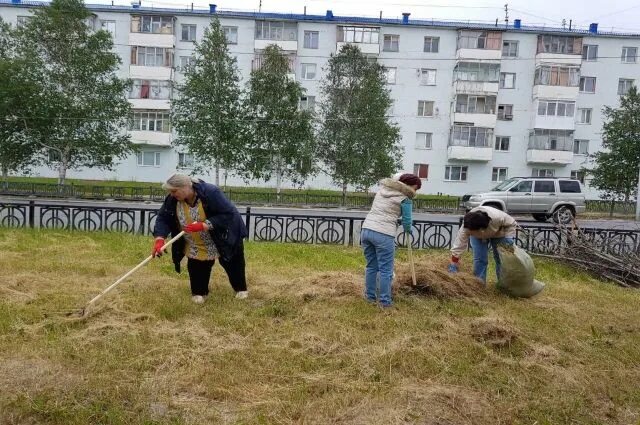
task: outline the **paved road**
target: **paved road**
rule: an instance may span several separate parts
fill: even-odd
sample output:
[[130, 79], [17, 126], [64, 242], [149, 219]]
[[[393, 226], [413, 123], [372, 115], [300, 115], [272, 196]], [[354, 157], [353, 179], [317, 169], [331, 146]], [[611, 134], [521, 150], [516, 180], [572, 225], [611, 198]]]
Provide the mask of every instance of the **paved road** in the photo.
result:
[[[293, 215], [298, 214], [310, 216], [327, 216], [361, 218], [366, 217], [367, 211], [336, 208], [280, 207], [261, 207], [251, 206], [252, 213], [263, 214], [282, 214]], [[74, 205], [102, 207], [106, 205], [123, 208], [139, 207], [158, 208], [161, 204], [153, 202], [134, 202], [112, 201], [78, 200], [50, 199], [46, 198], [17, 197], [0, 196], [0, 202], [9, 202], [16, 201], [21, 203], [34, 200], [52, 205]], [[640, 230], [640, 223], [628, 220], [614, 220], [591, 219], [587, 220], [578, 220], [578, 224], [584, 227], [593, 227], [611, 229]], [[414, 213], [414, 219], [419, 220], [459, 223], [460, 214], [428, 213], [419, 213]], [[534, 222], [530, 216], [514, 216], [521, 222]], [[246, 207], [239, 204], [238, 208], [242, 210]], [[547, 226], [553, 226], [550, 222]]]

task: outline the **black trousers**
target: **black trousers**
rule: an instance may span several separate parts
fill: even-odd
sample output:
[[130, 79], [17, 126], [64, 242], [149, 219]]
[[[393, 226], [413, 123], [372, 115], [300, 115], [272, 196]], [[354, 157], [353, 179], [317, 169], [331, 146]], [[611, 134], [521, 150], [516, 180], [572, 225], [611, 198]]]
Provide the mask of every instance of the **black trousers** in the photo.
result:
[[[187, 267], [189, 275], [192, 295], [199, 295], [204, 296], [209, 294], [209, 282], [212, 268], [216, 260], [202, 261], [189, 258], [187, 262]], [[244, 248], [241, 242], [236, 252], [228, 262], [220, 258], [220, 263], [227, 275], [231, 285], [235, 292], [243, 291], [247, 291], [245, 268]]]

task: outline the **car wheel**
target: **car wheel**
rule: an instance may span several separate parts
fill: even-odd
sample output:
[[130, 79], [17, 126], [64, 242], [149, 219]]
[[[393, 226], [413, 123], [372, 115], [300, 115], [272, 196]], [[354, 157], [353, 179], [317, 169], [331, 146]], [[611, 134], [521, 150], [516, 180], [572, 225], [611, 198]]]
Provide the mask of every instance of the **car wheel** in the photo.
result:
[[553, 222], [560, 224], [569, 224], [574, 220], [575, 214], [571, 208], [567, 207], [560, 207], [554, 211], [553, 216]]
[[536, 221], [541, 222], [547, 222], [549, 217], [547, 214], [534, 213], [536, 214], [532, 214], [533, 217]]

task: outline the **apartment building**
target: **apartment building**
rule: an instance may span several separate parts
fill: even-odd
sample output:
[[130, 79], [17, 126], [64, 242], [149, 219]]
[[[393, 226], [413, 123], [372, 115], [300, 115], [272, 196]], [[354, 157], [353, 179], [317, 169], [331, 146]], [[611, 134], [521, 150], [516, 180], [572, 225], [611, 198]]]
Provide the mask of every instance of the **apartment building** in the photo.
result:
[[[291, 75], [307, 90], [300, 107], [314, 108], [321, 99], [320, 82], [329, 58], [346, 43], [356, 43], [365, 54], [375, 57], [386, 69], [387, 81], [394, 103], [389, 115], [400, 127], [404, 151], [403, 170], [417, 173], [424, 181], [422, 192], [458, 195], [487, 189], [510, 177], [527, 175], [546, 176], [571, 176], [582, 180], [590, 197], [597, 196], [579, 171], [590, 153], [601, 149], [602, 107], [619, 105], [619, 97], [640, 79], [640, 34], [602, 32], [594, 22], [588, 29], [535, 27], [516, 19], [513, 23], [493, 25], [412, 19], [408, 12], [400, 19], [344, 18], [327, 11], [325, 16], [222, 11], [212, 4], [208, 10], [147, 8], [135, 3], [131, 6], [90, 5], [94, 27], [110, 31], [122, 61], [120, 76], [133, 79], [133, 87], [129, 95], [134, 111], [130, 132], [133, 141], [140, 146], [140, 152], [120, 163], [114, 171], [82, 170], [70, 172], [70, 177], [148, 181], [160, 181], [176, 170], [189, 170], [197, 159], [171, 145], [174, 134], [168, 117], [173, 82], [183, 79], [182, 70], [190, 61], [195, 41], [201, 39], [214, 14], [222, 21], [232, 55], [236, 56], [244, 85], [252, 70], [261, 66], [261, 51], [269, 44], [278, 44], [289, 57]], [[0, 17], [16, 26], [27, 20], [35, 5], [17, 0], [0, 0]], [[331, 188], [331, 180], [321, 175], [307, 183], [308, 187]], [[56, 176], [55, 170], [42, 168], [35, 171], [41, 176]], [[229, 173], [227, 184], [243, 184], [238, 178]], [[251, 185], [270, 185], [274, 182], [255, 182]]]

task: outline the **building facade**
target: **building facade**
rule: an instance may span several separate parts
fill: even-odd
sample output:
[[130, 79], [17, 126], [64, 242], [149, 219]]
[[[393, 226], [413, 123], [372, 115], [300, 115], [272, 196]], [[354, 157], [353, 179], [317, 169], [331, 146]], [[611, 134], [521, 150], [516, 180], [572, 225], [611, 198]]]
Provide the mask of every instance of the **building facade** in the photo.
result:
[[[291, 72], [307, 91], [300, 106], [312, 108], [321, 100], [320, 84], [328, 59], [346, 43], [356, 43], [365, 54], [376, 57], [387, 70], [387, 81], [394, 103], [390, 116], [400, 127], [404, 151], [403, 170], [418, 174], [424, 181], [422, 192], [458, 195], [487, 189], [512, 176], [572, 176], [582, 180], [590, 198], [597, 197], [579, 170], [584, 166], [588, 153], [601, 149], [602, 107], [619, 105], [619, 97], [640, 79], [640, 35], [602, 32], [593, 23], [588, 30], [530, 27], [515, 19], [514, 23], [493, 25], [415, 20], [405, 13], [402, 19], [342, 18], [327, 11], [326, 16], [220, 11], [212, 4], [208, 10], [150, 9], [136, 4], [129, 6], [90, 5], [94, 28], [110, 31], [122, 63], [119, 76], [134, 80], [129, 98], [134, 110], [129, 133], [141, 152], [121, 162], [113, 172], [88, 169], [69, 172], [69, 177], [77, 178], [161, 181], [177, 170], [188, 171], [195, 159], [171, 145], [173, 135], [169, 119], [171, 84], [184, 78], [181, 72], [193, 53], [194, 41], [200, 41], [213, 16], [217, 14], [226, 33], [231, 53], [236, 57], [244, 85], [253, 69], [260, 66], [261, 52], [267, 45], [276, 43], [290, 56]], [[1, 0], [0, 18], [16, 26], [27, 20], [36, 4]], [[332, 188], [330, 180], [322, 175], [306, 183], [309, 188]], [[56, 170], [42, 168], [35, 171], [40, 176], [56, 176]], [[229, 173], [227, 185], [243, 184]], [[269, 185], [274, 182], [255, 182], [251, 185]]]

